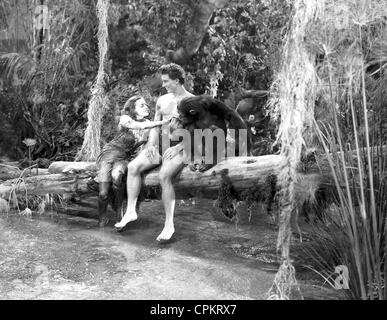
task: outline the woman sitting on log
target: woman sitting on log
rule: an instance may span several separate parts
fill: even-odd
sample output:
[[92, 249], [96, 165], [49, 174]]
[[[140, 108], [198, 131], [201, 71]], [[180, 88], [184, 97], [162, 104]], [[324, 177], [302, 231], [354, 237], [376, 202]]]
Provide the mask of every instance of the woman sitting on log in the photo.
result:
[[168, 123], [170, 120], [156, 121], [150, 121], [147, 117], [149, 116], [150, 110], [142, 96], [136, 95], [127, 100], [121, 112], [117, 135], [108, 143], [103, 148], [97, 159], [98, 174], [96, 180], [99, 184], [99, 192], [98, 203], [99, 219], [98, 226], [103, 227], [107, 224], [109, 220], [106, 212], [111, 193], [111, 188], [113, 189], [114, 203], [114, 208], [117, 214], [117, 220], [121, 220], [121, 210], [125, 189], [123, 185], [124, 179], [129, 161], [134, 157], [148, 138], [149, 129]]

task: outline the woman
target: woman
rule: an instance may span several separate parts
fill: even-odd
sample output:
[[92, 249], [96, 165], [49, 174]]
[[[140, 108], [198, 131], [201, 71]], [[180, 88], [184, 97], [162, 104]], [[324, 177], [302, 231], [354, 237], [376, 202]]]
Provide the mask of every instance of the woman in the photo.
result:
[[129, 161], [134, 157], [141, 147], [146, 141], [149, 133], [149, 129], [168, 123], [170, 120], [156, 121], [151, 121], [147, 118], [150, 111], [143, 97], [136, 95], [127, 100], [121, 112], [117, 135], [108, 143], [103, 148], [97, 159], [98, 174], [97, 179], [99, 183], [99, 195], [98, 199], [99, 221], [98, 223], [99, 227], [104, 227], [109, 221], [106, 213], [108, 204], [110, 191], [112, 186], [114, 198], [114, 208], [117, 213], [117, 219], [121, 220], [121, 210], [125, 189], [122, 185]]

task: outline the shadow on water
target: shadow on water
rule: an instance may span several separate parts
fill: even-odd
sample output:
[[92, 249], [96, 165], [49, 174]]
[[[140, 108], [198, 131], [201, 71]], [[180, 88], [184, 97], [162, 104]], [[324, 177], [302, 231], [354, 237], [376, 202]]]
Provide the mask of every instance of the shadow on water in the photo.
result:
[[216, 214], [212, 205], [212, 201], [197, 199], [195, 205], [185, 203], [181, 206], [178, 200], [175, 215], [175, 233], [170, 241], [159, 243], [156, 238], [163, 228], [164, 218], [164, 213], [161, 201], [155, 201], [143, 202], [140, 208], [139, 219], [127, 225], [123, 231], [118, 232], [114, 227], [114, 213], [109, 209], [110, 222], [103, 228], [97, 228], [97, 209], [95, 199], [89, 199], [88, 206], [80, 205], [69, 206], [63, 213], [55, 215], [46, 215], [40, 219], [52, 219], [56, 223], [69, 226], [81, 233], [89, 235], [104, 241], [115, 241], [118, 245], [133, 244], [153, 250], [170, 250], [188, 256], [232, 263], [240, 263], [249, 268], [257, 268], [271, 272], [276, 272], [278, 266], [275, 253], [275, 247], [277, 232], [268, 222], [268, 218], [265, 212], [259, 207], [255, 208], [250, 223], [246, 212], [242, 212], [238, 224]]
[[[6, 218], [2, 217], [0, 226], [1, 240], [0, 253], [8, 259], [2, 261], [0, 256], [0, 272], [3, 268], [4, 283], [13, 284], [14, 279], [22, 279], [24, 283], [36, 278], [36, 271], [27, 269], [40, 263], [45, 265], [58, 280], [60, 286], [68, 280], [72, 286], [77, 284], [77, 290], [69, 286], [65, 296], [60, 288], [53, 287], [56, 295], [72, 297], [74, 292], [81, 296], [85, 294], [82, 282], [87, 284], [85, 288], [91, 285], [99, 285], [98, 297], [109, 297], [109, 292], [117, 297], [130, 296], [135, 298], [161, 295], [166, 298], [175, 297], [170, 290], [164, 291], [164, 284], [182, 292], [182, 296], [192, 298], [190, 288], [200, 286], [201, 297], [214, 297], [214, 292], [227, 294], [227, 298], [237, 297], [263, 298], [270, 287], [278, 267], [275, 249], [277, 230], [270, 224], [266, 215], [259, 207], [254, 209], [251, 221], [241, 214], [238, 225], [214, 214], [211, 201], [197, 200], [195, 205], [181, 205], [176, 207], [175, 222], [176, 231], [171, 241], [164, 243], [157, 242], [156, 238], [162, 229], [164, 221], [164, 212], [160, 201], [144, 202], [141, 206], [138, 220], [130, 223], [124, 231], [116, 232], [113, 219], [105, 228], [97, 228], [97, 207], [69, 206], [67, 213], [46, 212], [42, 215], [35, 214], [31, 217], [19, 217], [16, 213]], [[18, 291], [10, 290], [17, 297], [28, 297]], [[94, 297], [91, 289], [86, 293], [90, 297]], [[111, 217], [115, 214], [110, 211]]]

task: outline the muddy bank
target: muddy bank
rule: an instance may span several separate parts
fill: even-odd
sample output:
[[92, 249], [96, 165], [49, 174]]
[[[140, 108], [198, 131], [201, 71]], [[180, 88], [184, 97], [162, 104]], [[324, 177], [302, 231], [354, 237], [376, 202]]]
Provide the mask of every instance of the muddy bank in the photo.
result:
[[[163, 221], [162, 204], [158, 201], [142, 203], [139, 221], [133, 222], [125, 232], [117, 233], [111, 224], [103, 229], [97, 229], [95, 219], [85, 218], [54, 212], [28, 217], [22, 217], [15, 213], [0, 216], [0, 299], [266, 299], [277, 269], [274, 248], [277, 232], [269, 223], [265, 214], [259, 214], [258, 207], [250, 223], [242, 216], [239, 225], [215, 219], [211, 213], [211, 204], [205, 201], [187, 206], [177, 206], [175, 222], [176, 232], [173, 241], [167, 244], [160, 244], [154, 240], [162, 229]], [[96, 214], [92, 204], [79, 214], [90, 217]], [[68, 209], [67, 213], [73, 213], [76, 208]], [[319, 297], [313, 289], [314, 298]]]

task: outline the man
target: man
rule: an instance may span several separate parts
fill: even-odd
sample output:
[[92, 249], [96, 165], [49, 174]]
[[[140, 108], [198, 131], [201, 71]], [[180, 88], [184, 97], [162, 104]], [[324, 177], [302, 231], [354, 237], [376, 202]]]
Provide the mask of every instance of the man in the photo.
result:
[[[161, 189], [162, 187], [162, 200], [166, 215], [164, 227], [161, 233], [157, 238], [157, 241], [165, 241], [170, 239], [175, 231], [173, 221], [175, 205], [175, 194], [172, 182], [173, 177], [183, 168], [185, 161], [185, 157], [181, 143], [169, 148], [162, 155], [163, 149], [159, 143], [160, 139], [165, 141], [166, 136], [170, 137], [170, 130], [169, 126], [163, 126], [160, 133], [160, 129], [156, 128], [152, 129], [146, 146], [135, 159], [130, 162], [128, 166], [127, 181], [127, 189], [128, 199], [126, 212], [121, 221], [114, 226], [118, 229], [122, 229], [128, 223], [137, 219], [136, 205], [137, 199], [141, 189], [141, 173], [157, 166], [162, 162], [159, 174]], [[160, 69], [162, 84], [168, 93], [158, 98], [156, 105], [155, 121], [168, 120], [177, 115], [177, 106], [182, 99], [193, 96], [184, 87], [185, 72], [179, 65], [173, 63], [164, 65]]]

